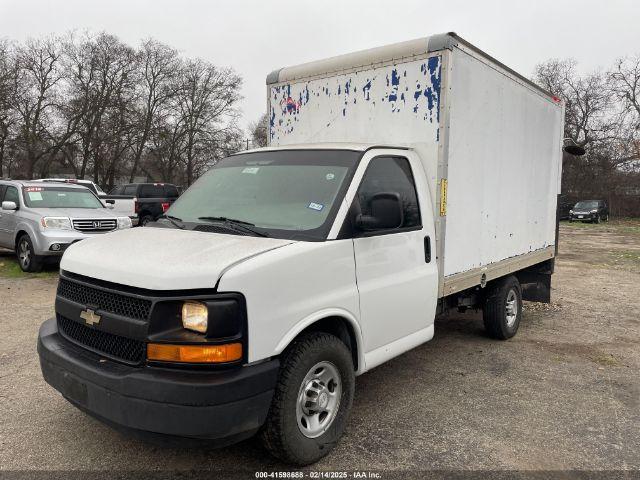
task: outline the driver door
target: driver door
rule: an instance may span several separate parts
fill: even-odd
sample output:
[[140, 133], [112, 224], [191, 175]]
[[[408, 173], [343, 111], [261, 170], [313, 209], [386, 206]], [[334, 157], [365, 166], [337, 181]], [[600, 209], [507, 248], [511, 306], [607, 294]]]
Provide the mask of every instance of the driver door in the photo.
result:
[[369, 160], [353, 201], [352, 212], [361, 212], [368, 215], [368, 205], [373, 195], [386, 192], [399, 193], [402, 202], [403, 220], [399, 228], [362, 232], [355, 231], [353, 241], [357, 283], [359, 293], [361, 321], [367, 370], [432, 338], [435, 312], [437, 302], [438, 278], [435, 251], [434, 222], [426, 178], [422, 165], [410, 152], [398, 150], [399, 154], [380, 153]]

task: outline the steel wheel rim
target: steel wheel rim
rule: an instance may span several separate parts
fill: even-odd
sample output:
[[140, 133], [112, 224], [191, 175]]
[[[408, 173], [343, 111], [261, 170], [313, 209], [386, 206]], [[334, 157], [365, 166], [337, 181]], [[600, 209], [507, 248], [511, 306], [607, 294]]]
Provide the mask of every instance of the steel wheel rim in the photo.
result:
[[517, 318], [518, 308], [518, 299], [515, 290], [511, 289], [507, 296], [505, 308], [505, 315], [507, 327], [511, 328], [515, 323]]
[[19, 250], [18, 254], [21, 265], [25, 268], [27, 268], [30, 262], [30, 258], [31, 254], [29, 246], [27, 240], [22, 240], [19, 245]]
[[326, 432], [334, 421], [339, 410], [342, 387], [341, 377], [337, 368], [332, 362], [322, 361], [313, 366], [304, 377], [299, 390], [296, 403], [296, 417], [299, 430], [306, 438], [316, 438]]

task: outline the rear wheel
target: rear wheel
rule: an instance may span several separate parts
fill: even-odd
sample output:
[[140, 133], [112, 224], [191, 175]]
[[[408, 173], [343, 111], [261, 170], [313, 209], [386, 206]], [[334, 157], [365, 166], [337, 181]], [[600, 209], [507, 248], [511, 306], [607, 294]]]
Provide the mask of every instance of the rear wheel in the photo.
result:
[[16, 253], [20, 267], [25, 272], [39, 272], [42, 268], [42, 261], [36, 254], [30, 238], [26, 233], [19, 238], [16, 248]]
[[333, 335], [318, 332], [305, 335], [295, 342], [283, 355], [280, 373], [269, 414], [262, 433], [263, 442], [270, 453], [281, 460], [299, 466], [311, 464], [328, 454], [340, 439], [346, 424], [352, 403], [355, 383], [353, 362], [350, 351], [342, 341]]
[[517, 332], [522, 315], [522, 300], [521, 287], [517, 278], [513, 276], [509, 276], [489, 286], [483, 309], [483, 318], [486, 331], [491, 337], [502, 340], [505, 340], [514, 336]]

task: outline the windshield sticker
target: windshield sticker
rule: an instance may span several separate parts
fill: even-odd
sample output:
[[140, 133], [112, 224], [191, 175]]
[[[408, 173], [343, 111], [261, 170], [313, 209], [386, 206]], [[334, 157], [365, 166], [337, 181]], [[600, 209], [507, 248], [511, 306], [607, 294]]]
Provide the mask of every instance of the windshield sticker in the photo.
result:
[[329, 181], [334, 179], [335, 177], [336, 176], [332, 173], [328, 173], [326, 176], [326, 180], [330, 180]]
[[42, 187], [27, 187], [23, 190], [25, 190], [25, 192], [40, 192], [44, 190], [44, 188]]
[[317, 211], [321, 211], [324, 207], [324, 205], [322, 204], [311, 202], [308, 206], [307, 208], [312, 209]]
[[242, 170], [242, 173], [253, 174], [257, 174], [259, 170], [259, 167], [247, 167]]
[[38, 191], [28, 191], [28, 196], [30, 201], [42, 201], [43, 198], [41, 193]]

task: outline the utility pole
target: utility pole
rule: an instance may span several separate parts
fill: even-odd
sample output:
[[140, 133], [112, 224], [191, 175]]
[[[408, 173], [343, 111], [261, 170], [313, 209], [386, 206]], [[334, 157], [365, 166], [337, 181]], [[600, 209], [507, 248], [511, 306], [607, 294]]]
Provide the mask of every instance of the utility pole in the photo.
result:
[[249, 150], [249, 140], [247, 137], [246, 142], [246, 150]]

